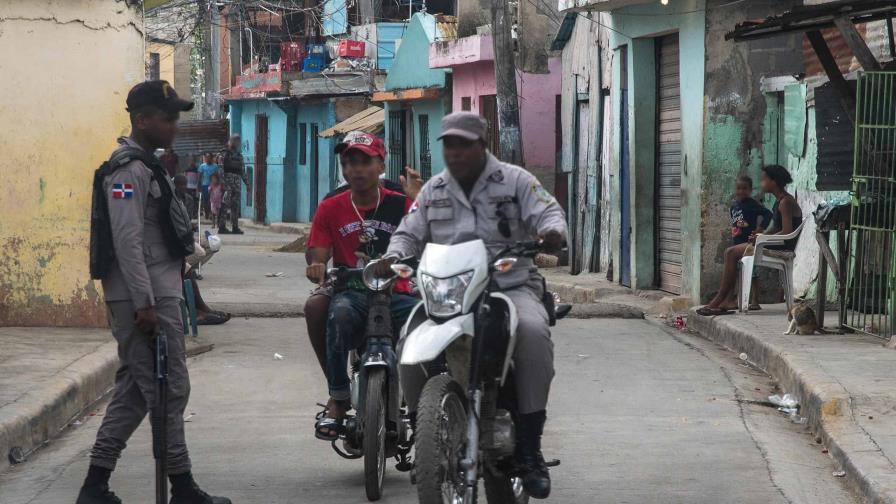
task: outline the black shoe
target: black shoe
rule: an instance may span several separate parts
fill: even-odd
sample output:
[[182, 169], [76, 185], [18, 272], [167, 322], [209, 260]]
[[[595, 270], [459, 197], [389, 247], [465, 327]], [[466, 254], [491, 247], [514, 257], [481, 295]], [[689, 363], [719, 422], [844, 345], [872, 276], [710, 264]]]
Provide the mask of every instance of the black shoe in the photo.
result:
[[[169, 504], [233, 504], [229, 498], [223, 497], [211, 496], [199, 488], [198, 484], [191, 477], [188, 472], [186, 475], [179, 475], [171, 478], [172, 482], [171, 494], [172, 494]], [[184, 479], [181, 481], [177, 481], [179, 477]], [[182, 483], [185, 479], [188, 483]]]
[[224, 226], [220, 226], [217, 234], [230, 234], [230, 231]]
[[236, 234], [240, 235], [244, 234], [243, 230], [235, 226], [231, 232], [231, 234]]
[[77, 499], [76, 504], [122, 504], [122, 500], [109, 490], [108, 485], [104, 484], [97, 486], [83, 486], [80, 491]]
[[516, 422], [517, 429], [516, 452], [517, 469], [522, 480], [524, 489], [533, 499], [545, 499], [550, 495], [551, 487], [550, 475], [541, 452], [541, 438], [546, 416], [544, 411], [519, 416]]

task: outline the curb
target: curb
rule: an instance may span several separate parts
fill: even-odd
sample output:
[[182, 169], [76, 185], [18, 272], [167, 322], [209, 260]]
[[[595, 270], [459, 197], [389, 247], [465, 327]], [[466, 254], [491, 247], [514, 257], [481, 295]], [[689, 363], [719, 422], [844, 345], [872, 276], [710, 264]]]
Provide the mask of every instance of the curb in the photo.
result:
[[310, 227], [310, 223], [300, 223], [278, 222], [272, 223], [269, 225], [261, 225], [256, 223], [250, 219], [242, 218], [239, 220], [240, 228], [264, 231], [276, 233], [300, 235], [306, 235], [309, 231]]
[[852, 413], [850, 394], [835, 378], [829, 375], [812, 359], [804, 356], [797, 347], [792, 347], [785, 342], [777, 343], [764, 340], [742, 329], [731, 326], [723, 317], [705, 317], [697, 315], [695, 309], [690, 309], [688, 320], [690, 327], [704, 337], [722, 345], [736, 353], [746, 353], [752, 363], [764, 370], [778, 381], [782, 389], [797, 396], [801, 407], [799, 412], [807, 418], [809, 427], [821, 438], [829, 453], [845, 472], [848, 483], [857, 490], [865, 502], [896, 504], [896, 478], [893, 471], [893, 466], [870, 437], [855, 421]]
[[[9, 451], [17, 447], [26, 456], [61, 433], [71, 421], [82, 414], [91, 405], [102, 398], [111, 390], [119, 363], [116, 342], [111, 341], [101, 345], [93, 352], [82, 357], [60, 371], [54, 380], [43, 387], [29, 392], [17, 402], [0, 410], [0, 473], [10, 466]], [[215, 344], [203, 339], [187, 338], [187, 356], [191, 357], [211, 350]]]

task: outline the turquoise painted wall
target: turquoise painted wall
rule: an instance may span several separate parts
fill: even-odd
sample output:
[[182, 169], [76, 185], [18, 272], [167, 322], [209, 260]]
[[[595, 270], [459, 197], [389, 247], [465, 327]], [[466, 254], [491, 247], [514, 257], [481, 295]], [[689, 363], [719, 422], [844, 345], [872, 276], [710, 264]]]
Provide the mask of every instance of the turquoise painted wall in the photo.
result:
[[[318, 175], [317, 202], [335, 185], [333, 170], [335, 166], [333, 151], [335, 139], [311, 138], [312, 124], [316, 124], [318, 133], [335, 124], [335, 106], [329, 101], [296, 104], [283, 102], [282, 106], [267, 100], [246, 100], [231, 103], [231, 131], [241, 133], [242, 149], [253, 190], [256, 184], [255, 173], [255, 123], [257, 114], [268, 115], [268, 144], [266, 196], [266, 223], [289, 221], [309, 222], [312, 217], [312, 206], [311, 174], [313, 169]], [[241, 200], [243, 217], [255, 219], [254, 195], [247, 200], [245, 186]], [[306, 123], [306, 160], [304, 164], [299, 163], [299, 126]], [[312, 142], [316, 143], [318, 150], [318, 163], [311, 167]]]
[[[441, 99], [394, 102], [385, 103], [386, 119], [385, 138], [387, 149], [392, 141], [389, 115], [390, 111], [403, 110], [410, 110], [410, 123], [405, 126], [410, 129], [413, 143], [413, 157], [409, 161], [412, 167], [419, 172], [421, 167], [420, 115], [426, 115], [428, 126], [428, 138], [431, 155], [431, 175], [435, 175], [444, 170], [445, 166], [441, 141], [437, 140], [441, 130], [441, 119], [446, 114], [447, 98], [439, 98]], [[389, 170], [390, 166], [388, 157], [386, 163], [387, 170], [386, 175], [391, 179], [398, 180], [398, 174]]]
[[447, 70], [429, 68], [429, 45], [435, 38], [436, 27], [435, 18], [431, 15], [419, 12], [414, 15], [402, 40], [388, 73], [385, 83], [385, 90], [420, 88], [425, 87], [445, 87]]
[[[703, 115], [705, 44], [705, 2], [701, 0], [682, 0], [663, 7], [660, 3], [623, 8], [612, 12], [612, 28], [610, 45], [619, 59], [622, 45], [627, 47], [629, 124], [632, 222], [631, 268], [633, 287], [648, 288], [655, 286], [654, 218], [655, 128], [656, 102], [655, 37], [678, 32], [680, 41], [682, 132], [682, 197], [683, 295], [696, 299], [699, 295], [700, 255], [700, 186], [703, 151]], [[617, 175], [620, 159], [619, 134], [614, 131], [610, 140], [612, 165], [616, 167], [611, 182], [611, 213], [612, 231], [616, 237], [620, 237], [619, 180]], [[612, 100], [613, 124], [618, 128], [620, 109], [619, 65], [614, 65]], [[614, 279], [618, 282], [620, 260], [618, 239], [613, 238]]]

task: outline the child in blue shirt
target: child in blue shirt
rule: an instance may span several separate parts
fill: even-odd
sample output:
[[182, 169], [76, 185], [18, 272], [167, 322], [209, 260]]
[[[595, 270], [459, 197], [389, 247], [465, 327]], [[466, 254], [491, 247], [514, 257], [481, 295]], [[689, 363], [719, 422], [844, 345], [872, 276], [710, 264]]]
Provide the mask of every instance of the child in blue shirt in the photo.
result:
[[[752, 197], [753, 186], [752, 179], [745, 175], [739, 175], [736, 180], [735, 197], [729, 210], [731, 230], [732, 244], [736, 245], [748, 242], [753, 234], [763, 231], [771, 222], [772, 213], [760, 203]], [[756, 279], [757, 275], [754, 269], [754, 280], [752, 284], [750, 304], [750, 310], [756, 310], [761, 309], [757, 302], [758, 284]]]
[[202, 198], [202, 205], [203, 211], [207, 217], [210, 216], [209, 193], [209, 187], [211, 183], [211, 176], [218, 173], [219, 169], [218, 165], [214, 163], [213, 153], [207, 152], [204, 155], [204, 162], [200, 165], [198, 170], [201, 178], [200, 183]]

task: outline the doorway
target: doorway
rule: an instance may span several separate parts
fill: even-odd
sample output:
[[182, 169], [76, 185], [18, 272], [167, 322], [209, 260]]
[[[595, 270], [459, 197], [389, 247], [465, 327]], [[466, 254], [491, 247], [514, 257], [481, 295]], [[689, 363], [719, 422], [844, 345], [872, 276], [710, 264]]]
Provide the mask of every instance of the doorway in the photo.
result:
[[309, 126], [309, 140], [310, 144], [309, 161], [310, 183], [310, 211], [309, 215], [313, 218], [318, 205], [319, 193], [319, 173], [320, 169], [319, 165], [318, 132], [318, 123], [311, 123]]
[[266, 220], [266, 176], [268, 145], [268, 117], [264, 114], [256, 114], [255, 135], [255, 195], [254, 199], [255, 207], [255, 221], [259, 223], [264, 224]]
[[620, 207], [620, 257], [619, 261], [620, 283], [625, 286], [631, 287], [631, 208], [629, 148], [628, 92], [627, 69], [627, 46], [621, 46], [620, 51], [620, 114], [619, 121], [620, 143], [620, 171], [619, 175]]

